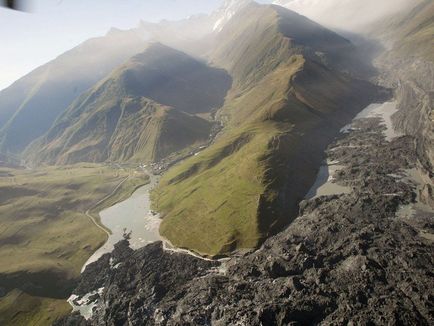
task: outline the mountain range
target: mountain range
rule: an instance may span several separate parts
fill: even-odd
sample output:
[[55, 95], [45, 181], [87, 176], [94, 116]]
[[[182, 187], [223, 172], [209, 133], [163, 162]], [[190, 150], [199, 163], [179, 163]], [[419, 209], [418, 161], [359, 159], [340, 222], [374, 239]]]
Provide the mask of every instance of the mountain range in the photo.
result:
[[[353, 22], [364, 34], [344, 33], [324, 26], [288, 8], [306, 1], [277, 1], [269, 6], [251, 1], [226, 0], [220, 9], [209, 15], [197, 15], [181, 21], [141, 22], [137, 28], [125, 31], [112, 29], [107, 35], [87, 41], [32, 72], [0, 92], [0, 159], [16, 163], [19, 158], [29, 167], [73, 165], [79, 162], [146, 166], [162, 176], [151, 194], [152, 208], [161, 218], [160, 233], [166, 244], [189, 251], [190, 255], [168, 252], [159, 242], [135, 251], [128, 247], [127, 235], [110, 254], [86, 268], [74, 293], [82, 297], [91, 292], [97, 297], [94, 317], [87, 321], [75, 314], [59, 321], [58, 325], [141, 324], [145, 320], [151, 324], [233, 324], [241, 320], [250, 325], [317, 324], [380, 324], [387, 319], [403, 324], [413, 321], [428, 325], [432, 320], [429, 289], [432, 220], [429, 213], [434, 207], [433, 169], [434, 163], [433, 109], [434, 51], [434, 1], [420, 0], [386, 13], [381, 9], [381, 18]], [[393, 101], [398, 110], [390, 119], [402, 135], [388, 141], [382, 133], [387, 127], [377, 115], [348, 126], [360, 111], [372, 104]], [[305, 198], [324, 164], [342, 164], [341, 170], [328, 178], [351, 190], [347, 193]], [[344, 1], [336, 17], [343, 21], [354, 13], [349, 1]], [[318, 15], [331, 12], [331, 6], [311, 6], [307, 13]], [[228, 263], [200, 259], [193, 255], [209, 258], [231, 257]], [[380, 306], [385, 316], [373, 312]], [[396, 271], [402, 265], [402, 275]]]
[[[53, 123], [76, 99], [119, 66], [135, 55], [143, 51], [149, 43], [160, 42], [194, 56], [205, 55], [207, 45], [213, 38], [213, 29], [219, 20], [221, 24], [227, 20], [227, 12], [232, 10], [234, 6], [239, 8], [239, 1], [227, 1], [224, 7], [210, 16], [204, 15], [198, 15], [177, 22], [163, 21], [156, 23], [139, 22], [138, 27], [128, 30], [121, 30], [113, 28], [104, 36], [88, 40], [46, 64], [36, 69], [0, 92], [0, 153], [12, 155], [22, 152], [30, 143], [44, 134]], [[243, 1], [244, 5], [251, 1]]]
[[[176, 154], [185, 153], [208, 143], [214, 126], [222, 124], [224, 129], [205, 151], [179, 164], [164, 176], [154, 194], [154, 206], [164, 217], [161, 232], [178, 246], [213, 255], [227, 252], [240, 247], [254, 247], [289, 223], [296, 212], [297, 204], [312, 183], [324, 148], [344, 125], [362, 108], [387, 92], [366, 81], [375, 71], [349, 40], [296, 13], [276, 5], [261, 5], [248, 1], [226, 1], [222, 9], [209, 16], [195, 16], [180, 22], [142, 23], [135, 29], [127, 31], [113, 30], [103, 37], [90, 40], [30, 73], [0, 93], [0, 149], [3, 154], [18, 155], [34, 164], [68, 164], [80, 162], [157, 162]], [[381, 30], [394, 31], [394, 37], [383, 33], [383, 38], [393, 37], [403, 40], [389, 52], [406, 54], [416, 44], [424, 44], [425, 48], [418, 47], [421, 56], [430, 57], [430, 40], [422, 41], [429, 34], [431, 1], [423, 2], [407, 16], [383, 23]], [[291, 174], [291, 169], [307, 168], [301, 177]], [[200, 239], [204, 226], [207, 233], [207, 244]], [[178, 231], [181, 227], [199, 235], [193, 236]], [[409, 23], [415, 12], [421, 24]], [[300, 144], [310, 144], [308, 153], [301, 149]], [[201, 26], [200, 32], [191, 33], [196, 26]], [[224, 193], [214, 189], [228, 189]]]
[[78, 98], [54, 123], [46, 135], [29, 146], [28, 152], [33, 162], [42, 162], [54, 164], [68, 164], [80, 162], [127, 161], [132, 159], [138, 162], [158, 161], [170, 154], [207, 140], [213, 123], [196, 115], [207, 113], [220, 106], [231, 83], [231, 77], [222, 70], [212, 68], [183, 53], [158, 43], [147, 45], [145, 50], [133, 57]]
[[[48, 164], [71, 164], [81, 162], [123, 162], [150, 163], [176, 156], [180, 157], [212, 141], [206, 150], [182, 162], [165, 174], [153, 194], [154, 208], [164, 216], [160, 233], [176, 245], [209, 255], [228, 253], [235, 249], [256, 247], [268, 237], [289, 224], [296, 215], [298, 203], [313, 182], [325, 148], [354, 114], [373, 101], [387, 97], [388, 91], [367, 82], [374, 70], [349, 40], [301, 15], [276, 5], [261, 5], [248, 1], [239, 2], [227, 1], [222, 9], [209, 16], [196, 16], [178, 23], [140, 24], [138, 28], [127, 31], [113, 30], [102, 38], [88, 41], [20, 80], [0, 94], [0, 102], [27, 80], [36, 79], [25, 88], [30, 97], [25, 99], [2, 127], [0, 135], [2, 153], [18, 154], [33, 165]], [[96, 47], [114, 47], [99, 54], [99, 65], [92, 65], [92, 55]], [[213, 130], [220, 125], [224, 126], [216, 139], [212, 140]], [[191, 27], [201, 25], [201, 33], [191, 34]], [[64, 95], [73, 88], [76, 97]], [[56, 69], [59, 74], [49, 74], [47, 69]], [[45, 88], [59, 97], [44, 93]], [[46, 73], [49, 82], [40, 77]], [[0, 110], [7, 117], [7, 110]]]
[[[215, 115], [225, 126], [209, 148], [171, 168], [163, 175], [153, 195], [153, 204], [163, 215], [160, 233], [176, 246], [216, 258], [223, 254], [228, 259], [206, 260], [180, 252], [167, 251], [167, 243], [154, 243], [137, 250], [129, 248], [127, 240], [119, 243], [111, 253], [86, 269], [73, 293], [82, 298], [99, 289], [103, 289], [94, 301], [93, 317], [86, 321], [76, 313], [62, 319], [55, 325], [79, 324], [186, 325], [433, 325], [432, 283], [433, 221], [433, 82], [432, 42], [434, 38], [432, 1], [420, 0], [371, 21], [364, 35], [346, 34], [357, 43], [357, 48], [347, 39], [299, 15], [275, 6], [249, 5], [239, 10], [216, 36], [217, 46], [209, 51], [209, 62], [226, 70], [234, 80], [222, 107]], [[323, 158], [327, 163], [326, 184], [347, 188], [349, 192], [324, 194], [309, 198], [304, 197]], [[370, 106], [339, 134], [338, 130], [370, 102], [386, 102], [386, 106], [396, 105], [398, 110], [391, 118], [399, 133], [387, 139], [384, 132], [393, 129], [377, 112], [369, 114]], [[343, 12], [348, 12], [346, 4], [362, 6], [360, 2], [343, 0], [326, 3], [342, 3]], [[286, 3], [325, 3], [325, 1], [295, 0]], [[377, 49], [374, 57], [365, 57], [373, 49]], [[375, 69], [366, 65], [374, 59]]]
[[[349, 41], [299, 15], [277, 6], [262, 6], [253, 4], [241, 10], [223, 29], [218, 37], [218, 46], [212, 56], [212, 62], [225, 68], [233, 77], [233, 85], [218, 116], [225, 124], [224, 134], [202, 153], [181, 163], [164, 175], [154, 194], [155, 209], [159, 210], [164, 216], [160, 231], [177, 246], [189, 248], [204, 254], [216, 255], [245, 247], [256, 247], [266, 238], [291, 222], [296, 213], [297, 201], [302, 198], [315, 178], [315, 167], [320, 163], [325, 146], [336, 134], [340, 127], [347, 123], [355, 113], [376, 97], [380, 97], [381, 90], [349, 73], [356, 65], [357, 58], [352, 57], [353, 47]], [[336, 55], [336, 49], [340, 49], [346, 56]], [[305, 145], [310, 151], [302, 150]]]

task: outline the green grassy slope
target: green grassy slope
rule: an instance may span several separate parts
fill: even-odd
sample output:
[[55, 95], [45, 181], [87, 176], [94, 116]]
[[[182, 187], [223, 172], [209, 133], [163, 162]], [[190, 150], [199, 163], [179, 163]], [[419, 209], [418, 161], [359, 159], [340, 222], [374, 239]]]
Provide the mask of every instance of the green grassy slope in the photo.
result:
[[159, 44], [152, 44], [142, 53], [134, 57], [78, 99], [55, 123], [47, 134], [27, 148], [27, 155], [31, 161], [61, 164], [75, 163], [82, 161], [100, 162], [108, 160], [113, 161], [150, 161], [159, 160], [172, 153], [207, 140], [212, 126], [210, 122], [192, 114], [207, 112], [221, 105], [231, 81], [229, 76], [221, 70], [212, 68], [180, 52]]
[[190, 248], [204, 254], [213, 254], [230, 250], [235, 246], [244, 247], [254, 247], [258, 242], [257, 208], [259, 197], [263, 190], [263, 176], [266, 169], [266, 163], [261, 163], [266, 152], [269, 139], [278, 132], [271, 124], [268, 129], [261, 125], [256, 128], [252, 124], [249, 128], [243, 129], [243, 134], [228, 135], [209, 149], [192, 159], [174, 168], [165, 176], [163, 181], [153, 194], [153, 202], [156, 208], [165, 213], [160, 230], [161, 234], [169, 239], [177, 246]]
[[[162, 178], [158, 187], [153, 193], [154, 207], [164, 215], [160, 233], [177, 246], [190, 248], [203, 254], [214, 255], [228, 252], [237, 248], [255, 247], [271, 234], [276, 232], [289, 223], [296, 210], [297, 199], [301, 199], [315, 178], [315, 169], [320, 163], [322, 150], [338, 129], [377, 94], [375, 88], [367, 83], [355, 80], [333, 68], [339, 65], [325, 65], [327, 61], [345, 64], [331, 52], [327, 52], [327, 47], [353, 48], [348, 41], [301, 17], [296, 22], [296, 36], [309, 34], [309, 38], [291, 38], [291, 28], [282, 29], [288, 16], [297, 15], [272, 6], [251, 5], [232, 20], [221, 33], [217, 49], [211, 56], [214, 63], [228, 69], [234, 79], [234, 85], [228, 95], [224, 107], [217, 113], [226, 126], [223, 135], [210, 147], [198, 155], [174, 167]], [[318, 45], [325, 34], [329, 36], [326, 47]], [[320, 56], [315, 55], [316, 46], [324, 53]]]
[[71, 307], [67, 301], [63, 299], [54, 299], [41, 297], [37, 297], [29, 295], [24, 292], [14, 289], [0, 299], [0, 324], [7, 326], [26, 326], [30, 325], [35, 326], [45, 326], [50, 325], [58, 318], [66, 315], [71, 312]]
[[0, 92], [0, 152], [12, 152], [17, 153], [21, 151], [32, 141], [46, 132], [58, 116], [82, 93], [120, 64], [145, 48], [145, 43], [139, 35], [131, 32], [110, 33], [103, 37], [91, 39], [58, 57], [52, 61], [36, 69]]
[[47, 168], [35, 170], [19, 170], [7, 168], [0, 168], [0, 258], [0, 286], [7, 296], [0, 297], [0, 325], [47, 325], [49, 320], [65, 314], [69, 310], [64, 300], [68, 295], [80, 273], [81, 267], [92, 254], [106, 240], [106, 234], [94, 225], [84, 213], [88, 209], [92, 208], [94, 204], [112, 192], [115, 187], [128, 176], [130, 177], [104, 205], [108, 205], [126, 198], [139, 186], [148, 182], [148, 178], [131, 170], [116, 170], [107, 166], [84, 164], [59, 168]]

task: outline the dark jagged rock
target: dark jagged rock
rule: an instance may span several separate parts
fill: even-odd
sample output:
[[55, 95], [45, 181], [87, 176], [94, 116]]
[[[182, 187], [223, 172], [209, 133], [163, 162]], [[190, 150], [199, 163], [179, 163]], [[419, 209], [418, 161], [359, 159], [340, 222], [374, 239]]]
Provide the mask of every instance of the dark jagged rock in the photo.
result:
[[[104, 290], [93, 316], [87, 325], [294, 325], [331, 324], [366, 325], [371, 324], [430, 325], [434, 323], [434, 270], [432, 237], [423, 236], [434, 232], [433, 213], [417, 211], [411, 216], [400, 216], [397, 212], [401, 206], [413, 203], [416, 197], [415, 186], [395, 176], [416, 165], [417, 157], [413, 137], [405, 136], [387, 142], [382, 134], [378, 118], [359, 120], [357, 128], [330, 146], [327, 158], [338, 161], [346, 167], [334, 175], [336, 182], [353, 188], [350, 194], [325, 196], [303, 201], [300, 205], [300, 216], [283, 232], [267, 240], [259, 250], [232, 259], [224, 263], [210, 262], [186, 255], [164, 251], [160, 242], [132, 252], [125, 243], [119, 244], [113, 252], [88, 267], [75, 293], [82, 295], [103, 286]], [[57, 325], [85, 325], [75, 314], [57, 322]]]

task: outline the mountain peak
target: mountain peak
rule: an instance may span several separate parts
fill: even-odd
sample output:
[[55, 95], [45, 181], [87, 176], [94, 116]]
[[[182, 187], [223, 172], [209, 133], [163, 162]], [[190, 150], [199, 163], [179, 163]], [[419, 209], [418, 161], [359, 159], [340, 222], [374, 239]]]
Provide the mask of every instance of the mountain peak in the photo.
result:
[[214, 25], [213, 30], [217, 32], [221, 31], [223, 27], [238, 11], [242, 9], [246, 6], [253, 2], [252, 0], [225, 0], [223, 4], [215, 13], [216, 21]]

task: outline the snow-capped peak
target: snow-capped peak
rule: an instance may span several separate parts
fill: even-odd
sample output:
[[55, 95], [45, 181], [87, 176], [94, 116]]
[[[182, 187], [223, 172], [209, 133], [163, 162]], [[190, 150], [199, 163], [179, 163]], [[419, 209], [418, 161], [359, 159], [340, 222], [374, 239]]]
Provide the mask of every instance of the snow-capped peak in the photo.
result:
[[214, 31], [218, 32], [222, 30], [224, 26], [236, 13], [247, 5], [253, 1], [251, 0], [225, 0], [222, 6], [214, 13], [215, 17], [215, 23], [213, 29]]

